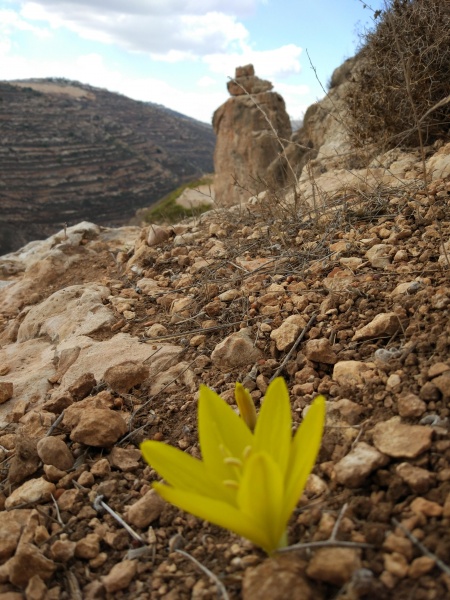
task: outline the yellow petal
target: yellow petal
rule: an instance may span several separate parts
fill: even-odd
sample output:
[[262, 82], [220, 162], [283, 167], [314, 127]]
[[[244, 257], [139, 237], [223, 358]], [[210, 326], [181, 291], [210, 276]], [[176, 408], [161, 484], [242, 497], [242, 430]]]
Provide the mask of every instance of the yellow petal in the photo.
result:
[[144, 458], [149, 465], [153, 467], [166, 482], [173, 486], [196, 493], [211, 497], [220, 498], [226, 500], [233, 501], [235, 494], [232, 490], [228, 490], [219, 480], [208, 472], [203, 462], [173, 447], [161, 442], [153, 441], [146, 441], [141, 444], [140, 448]]
[[256, 411], [253, 399], [250, 394], [248, 390], [241, 384], [237, 382], [235, 388], [235, 397], [238, 407], [240, 415], [251, 431], [253, 431], [255, 427], [257, 419]]
[[284, 474], [287, 468], [292, 436], [291, 431], [292, 423], [291, 410], [288, 391], [284, 378], [278, 377], [268, 387], [257, 421], [254, 434], [254, 451], [265, 451], [272, 457], [279, 466], [280, 470]]
[[161, 497], [183, 510], [214, 524], [230, 530], [264, 548], [269, 545], [269, 541], [266, 532], [260, 529], [257, 523], [249, 515], [245, 515], [233, 506], [225, 502], [218, 500], [204, 497], [200, 495], [168, 486], [161, 483], [154, 483], [153, 487]]
[[252, 434], [245, 423], [221, 397], [202, 384], [200, 391], [198, 417], [199, 439], [203, 460], [207, 469], [221, 480], [228, 480], [237, 478], [236, 469], [224, 462], [225, 457], [230, 456], [241, 459], [245, 448], [252, 445], [253, 438]]
[[239, 507], [243, 513], [251, 516], [268, 538], [269, 543], [262, 547], [270, 554], [279, 547], [286, 528], [286, 522], [282, 521], [283, 511], [284, 478], [276, 462], [267, 453], [261, 452], [251, 455], [245, 465], [244, 473], [237, 497]]
[[302, 493], [309, 475], [315, 463], [320, 447], [323, 431], [325, 419], [325, 405], [326, 401], [323, 396], [317, 396], [313, 402], [304, 419], [297, 431], [292, 442], [289, 462], [285, 486], [285, 496], [284, 515], [288, 520], [297, 503]]

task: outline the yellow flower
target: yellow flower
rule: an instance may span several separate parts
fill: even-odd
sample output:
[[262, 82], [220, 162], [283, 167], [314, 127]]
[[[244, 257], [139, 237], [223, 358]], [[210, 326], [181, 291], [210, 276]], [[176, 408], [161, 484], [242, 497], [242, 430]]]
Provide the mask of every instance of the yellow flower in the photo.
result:
[[[147, 441], [140, 446], [145, 460], [164, 478], [165, 483], [154, 483], [153, 487], [165, 499], [176, 506], [200, 518], [230, 530], [250, 540], [270, 554], [287, 544], [286, 528], [290, 517], [302, 493], [317, 456], [322, 436], [325, 414], [325, 399], [321, 395], [315, 399], [293, 438], [291, 434], [292, 422], [288, 391], [283, 378], [277, 378], [269, 386], [253, 433], [245, 420], [240, 418], [222, 398], [205, 386], [201, 386], [198, 411], [199, 440], [203, 461], [161, 442]], [[243, 392], [238, 386], [235, 397]]]
[[255, 406], [252, 398], [248, 390], [241, 385], [238, 381], [235, 386], [235, 397], [237, 405], [241, 416], [251, 431], [255, 429], [257, 417]]

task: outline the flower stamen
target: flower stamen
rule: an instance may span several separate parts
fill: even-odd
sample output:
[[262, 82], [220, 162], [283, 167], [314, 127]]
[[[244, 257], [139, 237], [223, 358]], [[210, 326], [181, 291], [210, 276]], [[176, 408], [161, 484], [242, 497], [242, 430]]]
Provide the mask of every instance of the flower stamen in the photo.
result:
[[240, 468], [244, 467], [242, 461], [237, 458], [233, 457], [226, 457], [228, 458], [224, 458], [224, 463], [228, 465], [233, 466]]
[[223, 483], [226, 487], [236, 490], [240, 489], [239, 488], [239, 485], [237, 481], [233, 480], [224, 480]]

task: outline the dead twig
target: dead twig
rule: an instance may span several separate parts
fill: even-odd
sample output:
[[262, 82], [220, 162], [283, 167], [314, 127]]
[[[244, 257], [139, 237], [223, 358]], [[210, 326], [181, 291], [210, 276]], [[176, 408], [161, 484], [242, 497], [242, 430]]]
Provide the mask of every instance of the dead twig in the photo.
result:
[[47, 437], [51, 436], [53, 432], [57, 427], [63, 419], [64, 417], [65, 410], [63, 410], [49, 429], [46, 434], [46, 438]]
[[123, 518], [106, 504], [103, 500], [103, 496], [97, 495], [93, 503], [94, 509], [98, 511], [102, 508], [110, 514], [130, 535], [134, 539], [138, 542], [144, 545], [147, 545], [145, 540], [138, 534], [125, 522]]
[[317, 313], [313, 313], [311, 317], [306, 326], [305, 326], [292, 347], [281, 364], [278, 368], [275, 373], [269, 381], [273, 381], [283, 370], [286, 364], [304, 337], [309, 328], [310, 328], [316, 319]]
[[58, 523], [63, 527], [64, 527], [64, 523], [62, 520], [58, 504], [52, 493], [51, 497], [55, 508], [55, 509], [57, 520]]
[[215, 574], [202, 564], [196, 559], [188, 553], [186, 551], [177, 549], [176, 552], [182, 555], [190, 560], [204, 573], [213, 581], [217, 587], [219, 592], [224, 599], [225, 600], [229, 600], [229, 596], [224, 585]]
[[433, 553], [429, 550], [419, 541], [417, 537], [412, 534], [405, 526], [394, 518], [390, 521], [395, 525], [393, 526], [400, 528], [402, 531], [419, 550], [426, 556], [433, 559], [438, 567], [450, 577], [450, 567], [447, 565]]
[[313, 542], [299, 543], [277, 550], [278, 553], [282, 553], [294, 550], [314, 549], [324, 547], [339, 547], [362, 548], [373, 548], [373, 545], [365, 543], [346, 541], [340, 541], [336, 539], [339, 528], [348, 506], [347, 502], [342, 508], [335, 523], [331, 534], [328, 540]]

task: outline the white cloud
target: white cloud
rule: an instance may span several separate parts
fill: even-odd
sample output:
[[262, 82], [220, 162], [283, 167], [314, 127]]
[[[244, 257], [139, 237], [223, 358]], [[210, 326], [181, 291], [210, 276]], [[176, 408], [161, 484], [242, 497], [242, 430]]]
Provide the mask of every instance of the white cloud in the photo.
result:
[[16, 31], [30, 31], [41, 38], [50, 36], [48, 29], [44, 29], [31, 24], [19, 16], [18, 12], [8, 9], [0, 9], [0, 36], [3, 38], [11, 35]]
[[255, 9], [257, 0], [247, 0], [226, 2], [225, 0], [203, 0], [197, 1], [167, 0], [163, 2], [155, 0], [77, 0], [41, 0], [33, 2], [26, 2], [22, 5], [21, 16], [31, 21], [43, 21], [53, 28], [64, 27], [87, 39], [116, 44], [131, 51], [151, 53], [160, 58], [171, 52], [191, 53], [197, 56], [202, 56], [208, 53], [225, 52], [231, 45], [244, 42], [249, 33], [237, 17]]
[[201, 88], [207, 88], [217, 84], [216, 80], [209, 76], [206, 75], [197, 80], [197, 86]]
[[269, 78], [286, 77], [286, 76], [299, 73], [301, 69], [299, 58], [302, 51], [300, 47], [293, 44], [286, 45], [276, 49], [260, 51], [253, 49], [243, 43], [241, 52], [209, 54], [203, 57], [203, 61], [207, 64], [212, 72], [219, 73], [225, 76], [234, 77], [236, 67], [250, 63], [254, 65], [256, 75]]

